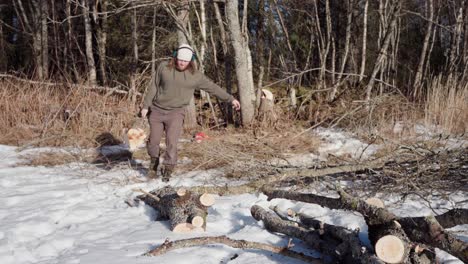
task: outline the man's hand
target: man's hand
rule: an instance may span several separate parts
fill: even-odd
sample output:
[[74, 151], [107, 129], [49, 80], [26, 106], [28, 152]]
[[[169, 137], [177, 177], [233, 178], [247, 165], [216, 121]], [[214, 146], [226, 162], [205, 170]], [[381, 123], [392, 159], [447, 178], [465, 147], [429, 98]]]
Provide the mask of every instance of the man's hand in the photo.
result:
[[235, 99], [232, 101], [232, 105], [235, 110], [238, 111], [241, 109], [241, 105], [239, 101]]
[[146, 117], [148, 113], [148, 109], [147, 108], [143, 108], [140, 112], [142, 118], [145, 118]]

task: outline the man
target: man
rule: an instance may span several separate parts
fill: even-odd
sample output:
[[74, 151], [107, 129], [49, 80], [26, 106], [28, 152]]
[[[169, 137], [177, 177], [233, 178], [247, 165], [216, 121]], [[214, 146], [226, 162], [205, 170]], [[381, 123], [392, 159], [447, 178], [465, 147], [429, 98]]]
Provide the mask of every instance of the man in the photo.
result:
[[163, 132], [166, 131], [166, 151], [163, 158], [162, 179], [165, 183], [168, 181], [177, 163], [177, 142], [183, 130], [183, 123], [185, 115], [185, 107], [189, 104], [190, 100], [193, 95], [195, 90], [203, 90], [218, 97], [220, 100], [231, 103], [236, 110], [240, 110], [240, 103], [236, 99], [210, 80], [195, 68], [195, 57], [193, 49], [188, 44], [183, 44], [174, 52], [173, 57], [169, 62], [162, 62], [159, 66], [149, 85], [148, 89], [141, 112], [143, 118], [147, 116], [150, 108], [149, 122], [150, 124], [150, 134], [147, 146], [148, 153], [151, 158], [148, 175], [149, 178], [156, 178], [156, 172], [159, 165], [159, 145]]

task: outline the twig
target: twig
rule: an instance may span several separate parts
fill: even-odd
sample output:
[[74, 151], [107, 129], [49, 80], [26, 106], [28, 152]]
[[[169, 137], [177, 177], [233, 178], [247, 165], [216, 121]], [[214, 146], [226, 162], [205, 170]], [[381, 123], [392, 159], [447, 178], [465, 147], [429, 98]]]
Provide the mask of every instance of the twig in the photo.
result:
[[131, 189], [134, 191], [143, 193], [152, 198], [156, 201], [159, 202], [160, 200], [160, 198], [148, 192], [147, 192], [140, 188], [134, 188], [136, 189]]

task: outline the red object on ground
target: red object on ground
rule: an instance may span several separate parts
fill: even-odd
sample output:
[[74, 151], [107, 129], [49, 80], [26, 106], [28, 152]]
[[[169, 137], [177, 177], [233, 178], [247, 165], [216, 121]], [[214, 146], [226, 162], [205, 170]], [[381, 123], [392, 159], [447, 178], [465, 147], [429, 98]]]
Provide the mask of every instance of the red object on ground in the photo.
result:
[[196, 133], [194, 138], [197, 143], [201, 143], [200, 142], [209, 138], [204, 132], [200, 132]]

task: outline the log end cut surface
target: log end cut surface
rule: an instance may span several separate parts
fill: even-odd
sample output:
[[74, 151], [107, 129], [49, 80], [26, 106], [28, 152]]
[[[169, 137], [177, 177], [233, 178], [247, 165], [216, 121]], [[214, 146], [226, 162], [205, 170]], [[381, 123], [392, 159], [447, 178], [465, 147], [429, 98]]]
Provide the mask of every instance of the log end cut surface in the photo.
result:
[[399, 263], [404, 259], [405, 249], [403, 241], [397, 237], [392, 235], [388, 235], [383, 237], [378, 240], [375, 246], [376, 255], [382, 260], [387, 263]]

